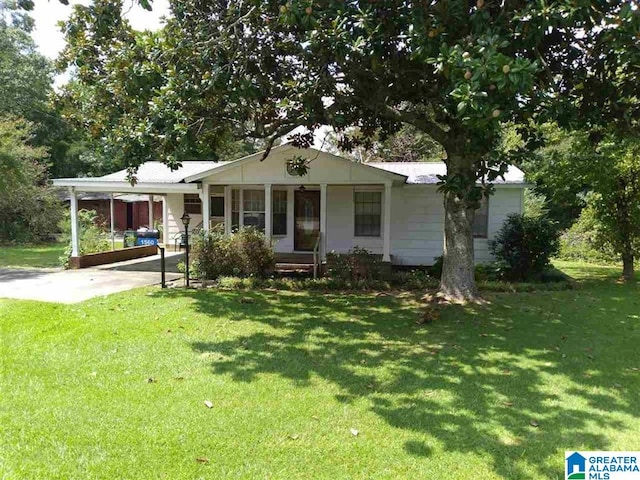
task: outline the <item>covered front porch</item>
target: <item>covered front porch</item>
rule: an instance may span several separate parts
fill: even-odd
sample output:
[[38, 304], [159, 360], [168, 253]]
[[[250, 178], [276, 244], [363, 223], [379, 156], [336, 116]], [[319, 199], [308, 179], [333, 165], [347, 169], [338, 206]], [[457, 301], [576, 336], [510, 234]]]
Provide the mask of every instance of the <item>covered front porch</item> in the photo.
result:
[[[343, 253], [356, 246], [363, 247], [382, 256], [383, 261], [391, 262], [391, 206], [392, 184], [342, 185], [304, 183], [297, 185], [275, 184], [246, 184], [218, 185], [203, 183], [199, 201], [190, 195], [185, 195], [183, 209], [206, 231], [215, 228], [223, 229], [227, 234], [246, 226], [253, 226], [263, 231], [280, 259], [295, 259], [301, 263], [315, 253], [325, 262], [327, 253], [332, 250]], [[180, 212], [176, 200], [168, 203]]]

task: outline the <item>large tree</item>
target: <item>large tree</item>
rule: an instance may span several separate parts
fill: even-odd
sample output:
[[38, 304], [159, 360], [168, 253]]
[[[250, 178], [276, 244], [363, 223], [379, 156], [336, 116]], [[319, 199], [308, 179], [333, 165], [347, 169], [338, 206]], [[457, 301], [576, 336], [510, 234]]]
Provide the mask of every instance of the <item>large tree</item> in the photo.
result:
[[[172, 4], [173, 15], [164, 30], [155, 35], [133, 33], [121, 16], [121, 1], [97, 0], [92, 7], [77, 7], [66, 28], [68, 45], [63, 64], [78, 66], [78, 80], [94, 90], [80, 103], [91, 112], [96, 133], [110, 131], [126, 163], [133, 169], [154, 151], [173, 166], [193, 148], [207, 146], [213, 152], [226, 132], [268, 139], [267, 145], [302, 125], [313, 133], [320, 125], [329, 125], [340, 135], [340, 147], [348, 150], [369, 142], [376, 136], [383, 140], [408, 124], [440, 143], [446, 153], [447, 174], [442, 179], [445, 210], [445, 245], [441, 292], [452, 298], [466, 300], [475, 298], [472, 219], [481, 197], [491, 191], [483, 185], [504, 173], [510, 159], [496, 150], [502, 121], [552, 116], [567, 124], [576, 119], [598, 123], [620, 112], [613, 103], [604, 101], [594, 81], [612, 56], [621, 57], [634, 39], [639, 14], [629, 1], [549, 1], [439, 0], [415, 2], [392, 0], [260, 1], [224, 1], [174, 0]], [[295, 143], [305, 147], [312, 139], [312, 133], [292, 136]]]

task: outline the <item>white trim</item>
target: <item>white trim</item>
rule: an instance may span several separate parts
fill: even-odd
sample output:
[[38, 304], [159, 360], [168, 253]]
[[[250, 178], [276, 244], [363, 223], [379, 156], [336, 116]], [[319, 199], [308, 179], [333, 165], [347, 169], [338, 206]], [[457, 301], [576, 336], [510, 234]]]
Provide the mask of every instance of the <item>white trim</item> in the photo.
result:
[[71, 230], [71, 240], [72, 248], [71, 257], [78, 257], [80, 252], [79, 243], [78, 213], [78, 203], [77, 194], [75, 188], [70, 188], [70, 208]]
[[166, 248], [169, 243], [169, 215], [168, 200], [166, 196], [162, 196], [162, 207], [163, 229], [163, 242]]
[[391, 200], [392, 184], [386, 182], [383, 197], [383, 255], [382, 262], [391, 262], [390, 254], [391, 234]]
[[320, 188], [320, 250], [321, 259], [323, 262], [326, 258], [326, 244], [327, 222], [327, 184], [321, 184]]
[[204, 232], [208, 232], [210, 229], [210, 217], [211, 219], [210, 204], [211, 201], [210, 196], [210, 189], [209, 184], [203, 184], [200, 194], [202, 205], [202, 228]]
[[232, 187], [229, 185], [225, 185], [224, 189], [225, 215], [224, 221], [225, 229], [225, 234], [229, 235], [231, 233], [232, 211]]
[[154, 197], [153, 195], [149, 195], [148, 202], [148, 227], [149, 229], [153, 229], [153, 223], [154, 203]]
[[112, 192], [110, 195], [110, 236], [111, 240], [112, 250], [113, 252], [115, 249], [115, 208], [114, 195]]
[[76, 191], [95, 192], [130, 193], [143, 194], [150, 194], [154, 193], [158, 194], [171, 193], [198, 193], [200, 189], [200, 185], [196, 184], [170, 183], [139, 183], [133, 186], [127, 182], [91, 181], [87, 181], [84, 179], [57, 179], [52, 181], [54, 186], [69, 187], [74, 187]]
[[272, 190], [273, 192], [272, 184], [264, 184], [265, 219], [265, 225], [264, 230], [265, 238], [268, 244], [271, 245], [272, 233], [272, 217], [273, 213], [272, 202]]

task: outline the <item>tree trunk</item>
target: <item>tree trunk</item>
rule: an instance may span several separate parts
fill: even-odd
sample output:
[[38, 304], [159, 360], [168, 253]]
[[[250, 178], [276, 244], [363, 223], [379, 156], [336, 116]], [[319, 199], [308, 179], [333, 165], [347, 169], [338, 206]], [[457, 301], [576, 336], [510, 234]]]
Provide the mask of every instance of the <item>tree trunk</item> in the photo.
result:
[[634, 256], [632, 252], [626, 252], [622, 254], [623, 266], [623, 279], [626, 281], [631, 281], [635, 280], [634, 263]]
[[474, 216], [474, 211], [465, 200], [458, 198], [455, 192], [446, 191], [444, 200], [445, 214], [444, 233], [445, 243], [444, 247], [443, 266], [440, 289], [442, 293], [452, 300], [461, 302], [472, 301], [477, 298], [477, 292], [475, 280], [472, 224]]

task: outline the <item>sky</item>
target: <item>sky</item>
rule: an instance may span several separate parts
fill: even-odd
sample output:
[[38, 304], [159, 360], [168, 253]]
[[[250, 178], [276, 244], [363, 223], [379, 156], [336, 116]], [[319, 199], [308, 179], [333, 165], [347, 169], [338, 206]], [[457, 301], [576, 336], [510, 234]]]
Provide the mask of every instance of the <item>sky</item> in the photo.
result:
[[[64, 5], [57, 0], [35, 0], [35, 7], [31, 14], [35, 21], [35, 27], [32, 36], [42, 54], [51, 59], [55, 59], [65, 45], [64, 38], [57, 23], [68, 18], [72, 10], [71, 5], [81, 4], [88, 5], [90, 0], [69, 0], [69, 6]], [[154, 0], [152, 12], [144, 10], [133, 0], [125, 0], [126, 16], [134, 28], [141, 30], [147, 29], [156, 30], [162, 25], [161, 17], [170, 14], [168, 0]]]

